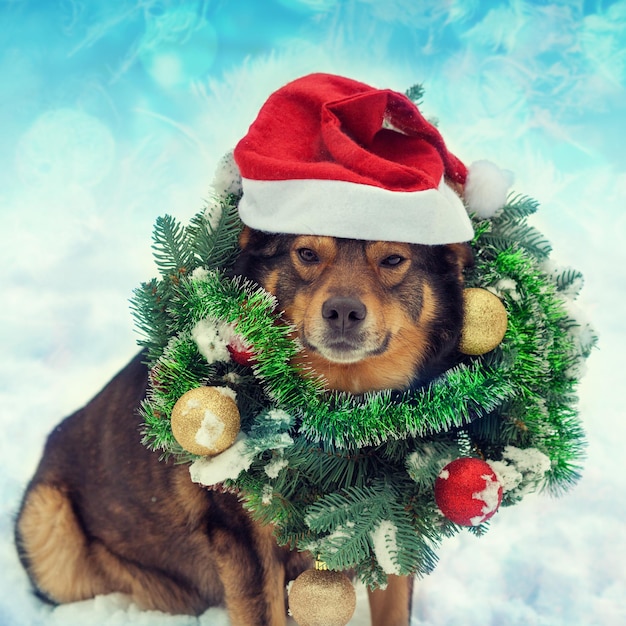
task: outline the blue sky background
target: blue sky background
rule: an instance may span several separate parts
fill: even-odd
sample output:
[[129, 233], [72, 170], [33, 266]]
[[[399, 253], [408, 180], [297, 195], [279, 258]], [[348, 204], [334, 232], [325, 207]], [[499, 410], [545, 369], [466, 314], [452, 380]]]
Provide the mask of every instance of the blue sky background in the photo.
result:
[[600, 333], [600, 349], [591, 357], [581, 393], [581, 408], [589, 436], [589, 458], [583, 482], [560, 501], [537, 495], [497, 515], [486, 538], [461, 537], [444, 545], [438, 570], [417, 587], [414, 625], [561, 625], [626, 623], [626, 527], [623, 387], [626, 195], [626, 1], [549, 1], [407, 0], [207, 0], [203, 1], [0, 0], [0, 335], [3, 357], [0, 361], [0, 507], [0, 624], [223, 624], [225, 618], [216, 611], [197, 620], [140, 614], [117, 597], [51, 610], [32, 600], [11, 544], [11, 520], [24, 487], [35, 468], [46, 434], [62, 416], [87, 401], [136, 350], [128, 300], [134, 287], [154, 274], [149, 241], [155, 217], [167, 212], [185, 221], [203, 205], [216, 162], [245, 132], [265, 98], [288, 80], [312, 71], [330, 71], [401, 91], [420, 81], [427, 88], [422, 111], [435, 119], [451, 150], [467, 163], [485, 157], [516, 173], [515, 190], [536, 197], [543, 206], [535, 222], [554, 243], [555, 260], [581, 268], [588, 280], [580, 303]]

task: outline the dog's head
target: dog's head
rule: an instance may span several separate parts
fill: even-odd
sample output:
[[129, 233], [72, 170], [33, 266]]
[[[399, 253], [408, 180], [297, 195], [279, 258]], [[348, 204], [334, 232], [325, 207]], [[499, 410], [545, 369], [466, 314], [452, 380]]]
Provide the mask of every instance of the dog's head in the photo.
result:
[[295, 327], [303, 350], [298, 360], [323, 377], [328, 388], [357, 394], [380, 389], [404, 389], [417, 380], [428, 380], [448, 366], [451, 355], [455, 353], [462, 324], [462, 271], [472, 260], [470, 248], [464, 244], [438, 245], [434, 246], [313, 236], [276, 235], [245, 228], [240, 239], [242, 250], [234, 272], [253, 279], [276, 297], [287, 318]]

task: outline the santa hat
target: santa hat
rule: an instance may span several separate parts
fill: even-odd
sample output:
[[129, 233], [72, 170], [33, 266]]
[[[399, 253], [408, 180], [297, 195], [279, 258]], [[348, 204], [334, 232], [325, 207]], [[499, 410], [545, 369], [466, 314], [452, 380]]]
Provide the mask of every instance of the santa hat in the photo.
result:
[[278, 233], [325, 235], [347, 238], [395, 241], [425, 244], [442, 244], [466, 241], [474, 236], [465, 205], [452, 188], [464, 189], [469, 210], [487, 217], [503, 205], [511, 178], [496, 166], [483, 162], [476, 175], [448, 150], [439, 132], [406, 96], [390, 90], [379, 90], [354, 80], [327, 74], [312, 74], [293, 81], [272, 94], [262, 108], [246, 135], [237, 145], [233, 155], [242, 176], [243, 196], [239, 204], [240, 217], [246, 225], [262, 231]]

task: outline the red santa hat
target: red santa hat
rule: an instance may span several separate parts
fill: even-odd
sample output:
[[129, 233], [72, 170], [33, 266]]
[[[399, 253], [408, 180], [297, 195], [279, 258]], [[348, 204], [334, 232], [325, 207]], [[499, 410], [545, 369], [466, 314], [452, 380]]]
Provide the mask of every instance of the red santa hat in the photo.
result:
[[278, 233], [326, 235], [347, 238], [396, 241], [425, 244], [443, 244], [467, 241], [474, 235], [464, 203], [451, 187], [466, 190], [465, 197], [469, 209], [487, 217], [504, 204], [511, 177], [494, 165], [482, 162], [477, 177], [448, 150], [439, 132], [406, 96], [390, 90], [380, 90], [350, 79], [327, 74], [312, 74], [293, 81], [272, 94], [262, 108], [246, 135], [235, 148], [234, 157], [242, 177], [243, 196], [239, 205], [240, 217], [245, 224], [259, 230]]

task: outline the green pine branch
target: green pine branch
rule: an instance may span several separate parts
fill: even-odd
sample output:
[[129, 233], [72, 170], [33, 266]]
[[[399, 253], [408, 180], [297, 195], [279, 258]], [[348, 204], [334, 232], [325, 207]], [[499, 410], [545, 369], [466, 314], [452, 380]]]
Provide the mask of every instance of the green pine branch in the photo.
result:
[[420, 84], [415, 84], [405, 91], [405, 94], [409, 100], [410, 100], [418, 107], [422, 104], [425, 91], [424, 87]]
[[232, 265], [239, 251], [237, 241], [242, 228], [242, 224], [238, 217], [237, 200], [235, 196], [230, 195], [223, 198], [215, 199], [211, 205], [197, 214], [190, 220], [190, 224], [187, 228], [187, 236], [199, 266], [204, 267], [209, 270], [220, 269]]
[[583, 286], [583, 276], [581, 272], [572, 268], [567, 268], [557, 275], [555, 280], [558, 292], [567, 292], [571, 290], [571, 295], [574, 296], [578, 295]]
[[515, 220], [521, 220], [537, 212], [539, 205], [537, 201], [527, 196], [520, 194], [509, 196], [506, 204], [499, 215], [505, 215]]
[[146, 351], [148, 362], [154, 363], [160, 355], [163, 347], [169, 340], [169, 331], [170, 321], [168, 311], [168, 297], [160, 281], [154, 279], [143, 284], [133, 292], [130, 302], [131, 313], [135, 319], [135, 325], [141, 336], [138, 342]]
[[170, 277], [175, 279], [188, 274], [193, 264], [193, 252], [188, 243], [187, 234], [184, 227], [172, 216], [167, 215], [157, 218], [153, 234], [153, 255], [157, 266], [163, 276]]
[[523, 223], [516, 223], [505, 218], [499, 223], [497, 222], [498, 218], [494, 218], [491, 231], [484, 234], [482, 238], [483, 242], [499, 251], [513, 250], [522, 248], [536, 258], [542, 260], [547, 259], [552, 249], [551, 245], [541, 232], [534, 227]]

